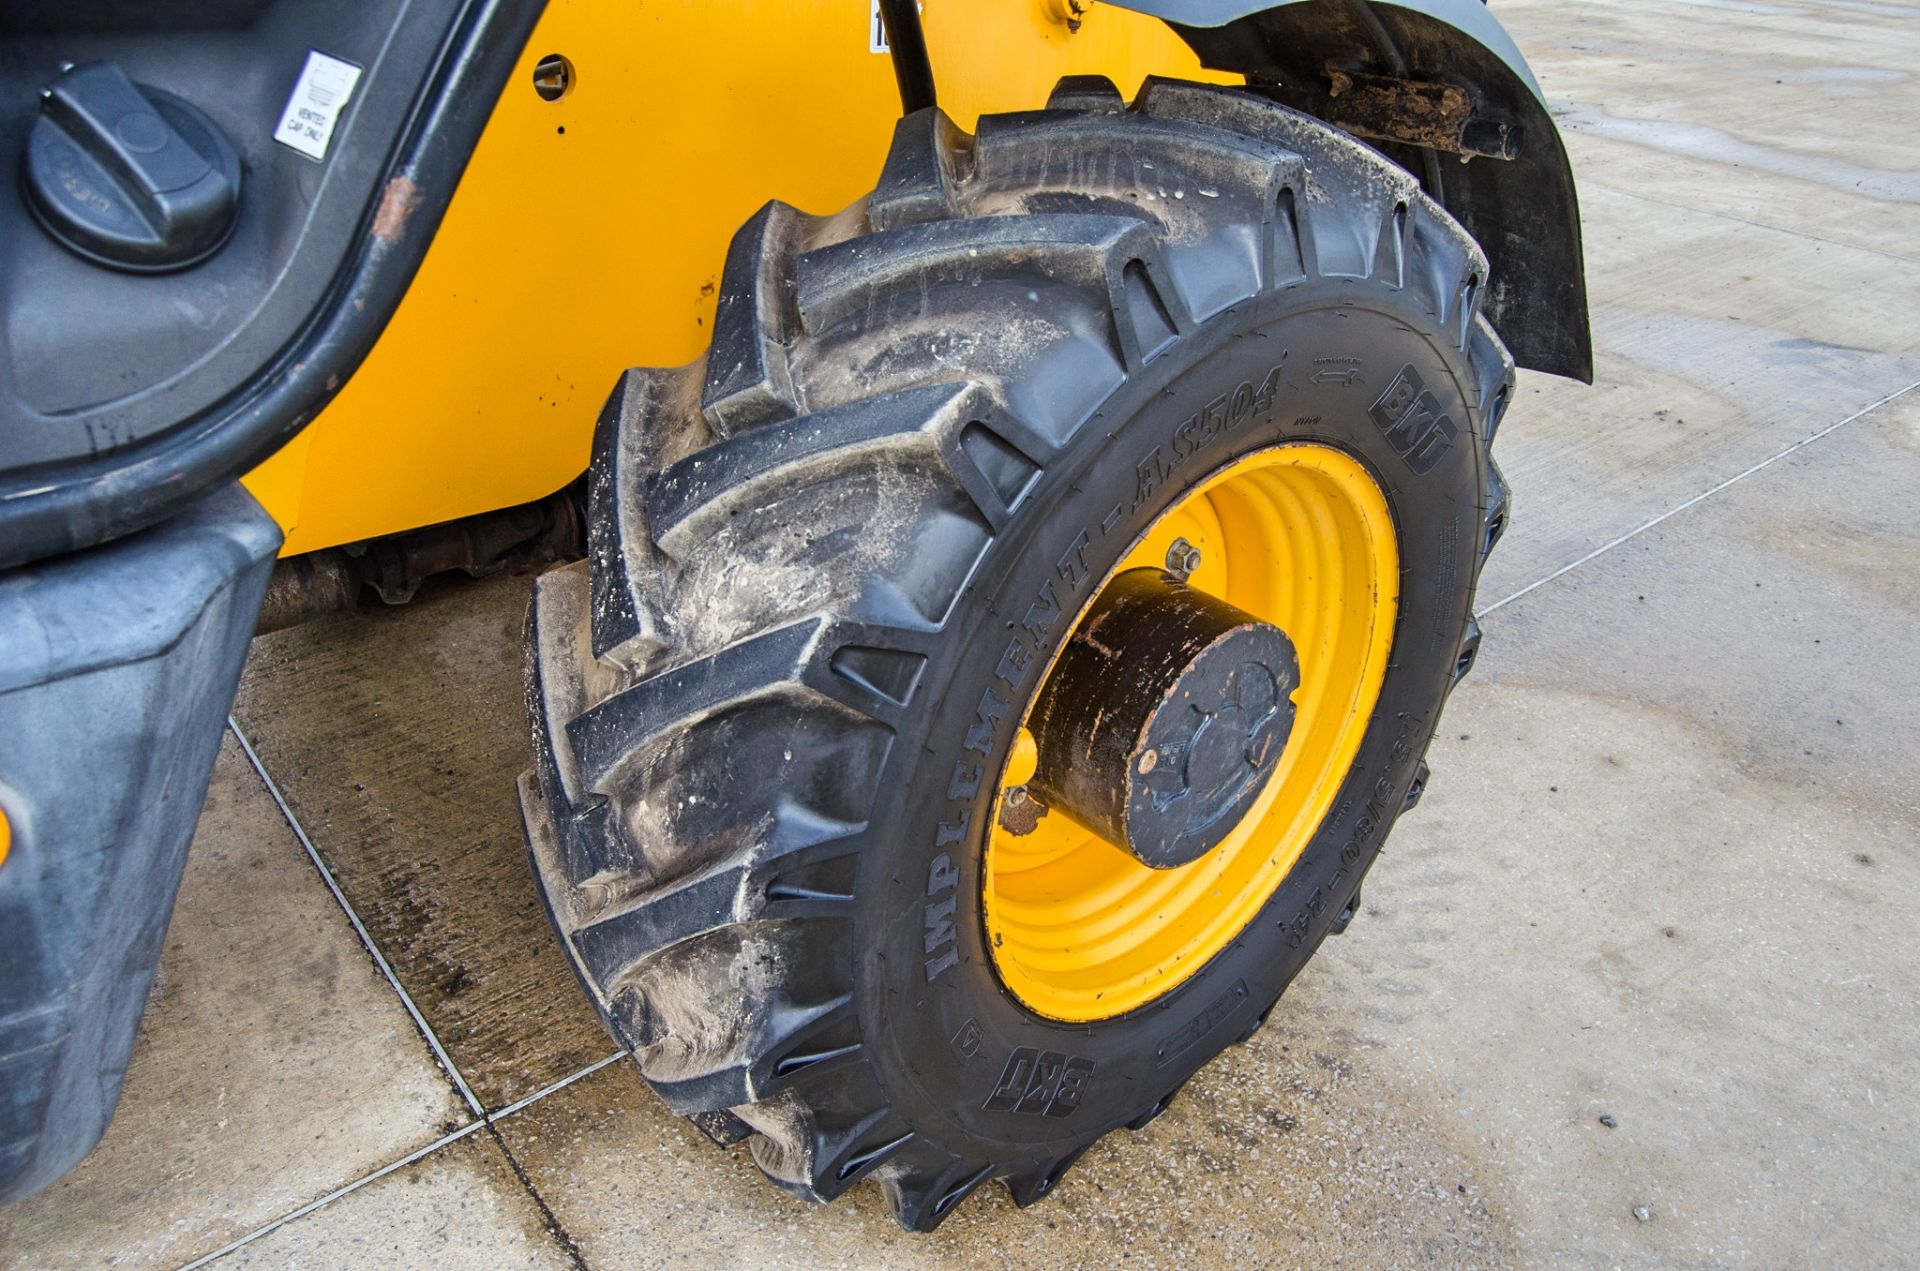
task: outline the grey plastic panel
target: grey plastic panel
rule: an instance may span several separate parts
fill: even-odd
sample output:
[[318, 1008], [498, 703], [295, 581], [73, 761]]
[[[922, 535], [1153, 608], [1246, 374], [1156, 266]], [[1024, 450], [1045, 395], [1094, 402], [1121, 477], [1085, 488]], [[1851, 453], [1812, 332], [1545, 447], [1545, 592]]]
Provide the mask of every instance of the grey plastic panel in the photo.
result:
[[0, 575], [0, 801], [13, 827], [12, 849], [0, 871], [0, 1204], [30, 1194], [58, 1178], [93, 1147], [113, 1113], [185, 860], [281, 532], [241, 487], [230, 484], [162, 524], [105, 546]]

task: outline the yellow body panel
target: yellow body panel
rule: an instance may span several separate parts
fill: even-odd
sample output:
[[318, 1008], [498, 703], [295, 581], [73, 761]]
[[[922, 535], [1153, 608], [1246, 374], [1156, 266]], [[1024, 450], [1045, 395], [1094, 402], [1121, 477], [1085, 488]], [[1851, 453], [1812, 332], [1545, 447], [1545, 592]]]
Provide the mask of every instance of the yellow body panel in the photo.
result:
[[[521, 57], [415, 281], [367, 361], [308, 430], [245, 479], [287, 532], [284, 555], [367, 538], [532, 500], [560, 488], [585, 469], [595, 416], [619, 371], [633, 365], [682, 365], [707, 345], [721, 266], [734, 229], [771, 197], [823, 214], [857, 200], [875, 181], [900, 108], [889, 58], [870, 48], [871, 0], [553, 0]], [[1147, 73], [1215, 79], [1159, 20], [1098, 6], [1074, 34], [1047, 0], [925, 0], [924, 18], [943, 107], [965, 128], [984, 112], [1038, 107], [1060, 75], [1102, 72], [1130, 94]], [[532, 86], [535, 63], [556, 53], [573, 63], [574, 86], [556, 102], [542, 99]]]

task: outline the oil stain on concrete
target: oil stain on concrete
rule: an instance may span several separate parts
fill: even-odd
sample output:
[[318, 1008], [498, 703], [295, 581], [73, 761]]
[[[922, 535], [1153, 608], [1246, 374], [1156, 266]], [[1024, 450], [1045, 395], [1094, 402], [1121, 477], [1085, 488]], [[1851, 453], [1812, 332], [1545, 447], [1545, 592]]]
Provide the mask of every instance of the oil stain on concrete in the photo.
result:
[[412, 606], [283, 632], [256, 640], [235, 714], [340, 885], [484, 1107], [498, 1108], [607, 1055], [613, 1048], [566, 966], [537, 895], [520, 828], [513, 783], [529, 761], [520, 674], [529, 580], [506, 577], [475, 585], [429, 589]]

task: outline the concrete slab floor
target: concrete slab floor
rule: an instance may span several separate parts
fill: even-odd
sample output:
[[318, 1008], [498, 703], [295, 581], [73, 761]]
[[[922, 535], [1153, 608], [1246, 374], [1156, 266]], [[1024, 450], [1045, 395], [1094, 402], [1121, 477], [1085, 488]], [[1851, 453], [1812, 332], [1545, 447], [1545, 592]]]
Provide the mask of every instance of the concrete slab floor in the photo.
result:
[[483, 587], [431, 587], [404, 609], [290, 630], [255, 641], [235, 716], [346, 895], [483, 1106], [497, 1109], [610, 1053], [612, 1044], [563, 959], [535, 889], [518, 817], [513, 783], [530, 761], [522, 700], [522, 635], [531, 583], [508, 578]]
[[[396, 997], [234, 747], [222, 765], [120, 1116], [103, 1149], [61, 1187], [0, 1215], [0, 1266], [183, 1263], [245, 1241], [219, 1261], [275, 1265], [1089, 1265], [1904, 1265], [1920, 1259], [1916, 1081], [1920, 806], [1920, 517], [1913, 504], [1920, 435], [1920, 192], [1912, 184], [1920, 10], [1863, 0], [1507, 0], [1497, 6], [1553, 97], [1580, 179], [1602, 383], [1591, 389], [1527, 375], [1496, 450], [1516, 493], [1514, 525], [1482, 584], [1486, 651], [1442, 723], [1428, 798], [1394, 833], [1354, 927], [1310, 965], [1263, 1034], [1206, 1068], [1162, 1119], [1093, 1150], [1047, 1202], [1023, 1212], [983, 1190], [928, 1239], [901, 1235], [870, 1188], [815, 1210], [767, 1187], [741, 1151], [721, 1152], [658, 1106], [624, 1062], [589, 1072], [611, 1049], [552, 944], [525, 866], [510, 790], [526, 754], [517, 683], [525, 580], [440, 589], [412, 608], [259, 640], [236, 718], [408, 998]], [[438, 1071], [408, 1002], [490, 1122]], [[220, 897], [238, 862], [274, 882]]]
[[100, 1147], [71, 1174], [36, 1197], [0, 1211], [0, 1266], [177, 1266], [439, 1137], [460, 1118], [461, 1106], [409, 1018], [317, 877], [281, 813], [231, 738], [220, 754], [119, 1108]]
[[482, 1130], [343, 1197], [303, 1221], [284, 1225], [218, 1261], [222, 1271], [306, 1267], [356, 1271], [395, 1271], [400, 1268], [528, 1267], [561, 1269], [571, 1265], [565, 1248], [558, 1244], [497, 1143]]
[[1911, 122], [1920, 103], [1907, 28], [1913, 17], [1893, 5], [1797, 3], [1768, 5], [1774, 12], [1743, 11], [1742, 6], [1636, 0], [1567, 5], [1552, 0], [1504, 0], [1497, 13], [1519, 31], [1531, 63], [1552, 98], [1560, 126], [1575, 136], [1581, 178], [1615, 190], [1913, 260], [1916, 251], [1908, 222], [1885, 215], [1888, 202], [1914, 203], [1920, 191], [1911, 156]]
[[1920, 410], [1916, 394], [1831, 436], [1484, 620], [1491, 664], [1452, 704], [1433, 756], [1432, 792], [1369, 887], [1362, 931], [1325, 968], [1354, 1000], [1396, 1003], [1380, 1061], [1420, 1079], [1455, 1116], [1489, 1131], [1482, 1167], [1509, 1175], [1517, 1225], [1536, 1254], [1598, 1262], [1637, 1254], [1654, 1264], [1901, 1265], [1919, 1254], [1916, 1078], [1920, 1080], [1920, 859], [1920, 731], [1911, 709], [1920, 696], [1920, 518], [1911, 510]]

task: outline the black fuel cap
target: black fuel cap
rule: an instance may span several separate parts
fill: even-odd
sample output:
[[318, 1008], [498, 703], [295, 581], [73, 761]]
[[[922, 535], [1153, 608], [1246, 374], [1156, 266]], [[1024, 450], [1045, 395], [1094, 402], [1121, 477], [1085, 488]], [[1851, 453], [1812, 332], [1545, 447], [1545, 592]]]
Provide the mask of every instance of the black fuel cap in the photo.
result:
[[232, 145], [204, 113], [172, 94], [132, 82], [114, 63], [101, 61], [68, 68], [43, 94], [42, 108], [29, 134], [22, 180], [29, 204], [42, 226], [67, 248], [96, 263], [135, 272], [160, 272], [187, 267], [208, 257], [223, 244], [234, 226], [241, 181], [240, 164]]

